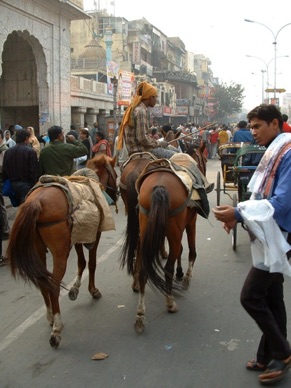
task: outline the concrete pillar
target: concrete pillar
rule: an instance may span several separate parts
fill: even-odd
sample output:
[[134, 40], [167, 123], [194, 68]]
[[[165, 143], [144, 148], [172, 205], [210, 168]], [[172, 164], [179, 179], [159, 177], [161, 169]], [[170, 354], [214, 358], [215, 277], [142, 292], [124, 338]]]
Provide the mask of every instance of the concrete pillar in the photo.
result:
[[100, 109], [99, 112], [97, 119], [97, 120], [99, 124], [99, 129], [101, 129], [106, 135], [107, 137], [107, 131], [105, 118], [106, 114], [106, 110], [104, 109]]
[[87, 108], [81, 107], [72, 107], [71, 120], [72, 121], [71, 124], [75, 125], [77, 129], [78, 129], [84, 125], [84, 121], [85, 113], [87, 112]]
[[87, 112], [85, 114], [84, 123], [87, 122], [87, 123], [90, 127], [90, 129], [97, 120], [98, 122], [97, 116], [99, 112], [99, 109], [89, 108], [87, 108]]

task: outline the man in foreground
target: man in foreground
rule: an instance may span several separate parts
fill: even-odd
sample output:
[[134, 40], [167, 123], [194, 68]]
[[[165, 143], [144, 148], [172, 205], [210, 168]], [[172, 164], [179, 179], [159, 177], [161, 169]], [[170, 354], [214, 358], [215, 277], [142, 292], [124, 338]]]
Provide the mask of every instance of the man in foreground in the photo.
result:
[[291, 239], [291, 203], [290, 199], [291, 185], [291, 135], [282, 133], [283, 121], [281, 113], [275, 105], [261, 104], [247, 114], [256, 144], [268, 147], [249, 184], [249, 189], [252, 194], [250, 201], [241, 202], [237, 208], [230, 206], [219, 206], [213, 210], [216, 219], [224, 223], [225, 230], [229, 233], [236, 223], [243, 221], [248, 228], [251, 239], [251, 246], [253, 265], [248, 274], [241, 292], [241, 302], [246, 311], [255, 321], [263, 333], [259, 345], [256, 359], [248, 361], [246, 368], [250, 370], [263, 372], [259, 376], [259, 382], [264, 385], [270, 385], [282, 379], [291, 365], [291, 351], [287, 336], [287, 319], [283, 291], [284, 273], [291, 277], [291, 267], [288, 261]]

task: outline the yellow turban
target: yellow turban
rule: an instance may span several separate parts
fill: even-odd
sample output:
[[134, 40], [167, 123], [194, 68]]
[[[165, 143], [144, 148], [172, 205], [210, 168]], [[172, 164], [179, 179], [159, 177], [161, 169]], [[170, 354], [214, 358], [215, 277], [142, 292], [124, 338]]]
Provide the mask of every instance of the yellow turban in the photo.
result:
[[145, 82], [140, 83], [137, 89], [137, 92], [128, 108], [126, 110], [124, 115], [120, 126], [118, 140], [117, 149], [119, 150], [121, 149], [123, 144], [124, 128], [127, 124], [134, 126], [134, 124], [132, 121], [132, 113], [136, 106], [137, 106], [141, 103], [140, 102], [149, 98], [152, 96], [156, 96], [157, 94], [157, 89], [150, 84], [144, 81]]

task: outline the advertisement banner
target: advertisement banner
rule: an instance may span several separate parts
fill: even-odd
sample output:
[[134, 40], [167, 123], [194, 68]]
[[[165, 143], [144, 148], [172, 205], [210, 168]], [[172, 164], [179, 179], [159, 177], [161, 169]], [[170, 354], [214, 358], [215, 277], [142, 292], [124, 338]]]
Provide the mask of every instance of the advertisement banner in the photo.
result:
[[188, 106], [176, 106], [176, 114], [179, 115], [188, 115]]
[[118, 76], [117, 98], [117, 102], [118, 106], [128, 106], [136, 92], [136, 84], [134, 76], [134, 74], [130, 72], [120, 70]]

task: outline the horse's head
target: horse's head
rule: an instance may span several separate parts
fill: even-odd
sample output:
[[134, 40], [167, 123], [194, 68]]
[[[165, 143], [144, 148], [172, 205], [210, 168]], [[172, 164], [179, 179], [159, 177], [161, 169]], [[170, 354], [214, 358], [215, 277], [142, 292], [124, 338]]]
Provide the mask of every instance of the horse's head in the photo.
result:
[[197, 162], [197, 165], [200, 171], [205, 175], [206, 175], [206, 162], [207, 160], [203, 153], [205, 147], [200, 136], [199, 135], [196, 143], [194, 140], [194, 142], [190, 144], [186, 152], [189, 155]]
[[100, 182], [104, 187], [107, 194], [111, 197], [114, 202], [115, 206], [118, 198], [117, 178], [117, 174], [114, 167], [116, 163], [116, 156], [113, 158], [108, 156], [104, 154], [100, 154], [87, 161], [86, 166], [88, 168], [90, 168], [95, 171], [98, 177]]
[[170, 142], [170, 145], [178, 149], [179, 149], [179, 143], [177, 139], [178, 139], [181, 133], [181, 131], [177, 131], [176, 133], [172, 130], [170, 130], [166, 132], [162, 129], [161, 128], [162, 135], [163, 133], [164, 141], [169, 142]]

